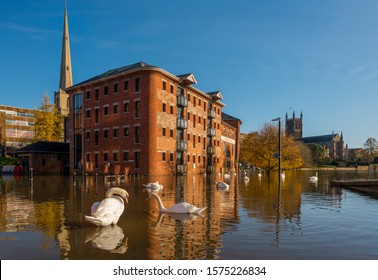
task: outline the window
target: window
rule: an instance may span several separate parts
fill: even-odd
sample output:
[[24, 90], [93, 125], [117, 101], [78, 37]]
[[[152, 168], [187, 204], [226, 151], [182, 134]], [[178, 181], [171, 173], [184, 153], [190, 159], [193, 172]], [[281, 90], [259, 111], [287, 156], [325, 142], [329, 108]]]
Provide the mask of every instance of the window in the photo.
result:
[[173, 162], [173, 153], [170, 153], [170, 162]]
[[95, 123], [99, 123], [99, 109], [97, 108], [95, 108]]
[[173, 138], [173, 131], [174, 130], [170, 129], [170, 138]]
[[108, 154], [107, 152], [104, 152], [103, 157], [104, 162], [108, 162], [109, 161]]
[[140, 143], [140, 128], [141, 127], [137, 126], [135, 128], [135, 136], [134, 134], [135, 138], [135, 143]]
[[171, 83], [170, 88], [170, 93], [173, 94], [174, 92], [174, 87]]
[[118, 104], [114, 104], [113, 107], [113, 114], [118, 114]]
[[99, 132], [97, 129], [95, 132], [95, 146], [98, 146], [99, 144]]
[[113, 90], [114, 88], [114, 93], [117, 93], [118, 91], [118, 83], [115, 83], [114, 86]]
[[98, 155], [96, 152], [94, 155], [95, 158], [94, 159], [95, 168], [98, 168], [99, 167], [98, 162]]
[[123, 135], [124, 137], [128, 137], [129, 135], [129, 127], [124, 127], [123, 130]]
[[85, 136], [87, 141], [91, 140], [90, 139], [90, 131], [86, 131], [86, 136]]
[[107, 116], [109, 113], [109, 107], [108, 106], [104, 106], [103, 111], [104, 109], [104, 116]]
[[162, 152], [162, 161], [165, 162], [166, 160], [166, 153], [164, 152]]
[[128, 113], [129, 111], [129, 102], [125, 102], [123, 105], [123, 111], [124, 113]]
[[196, 117], [193, 113], [193, 126], [195, 129], [196, 125]]
[[128, 151], [124, 151], [123, 154], [123, 160], [127, 162], [128, 160], [129, 162], [129, 152]]
[[190, 161], [190, 155], [188, 153], [187, 158], [187, 163], [191, 162]]
[[162, 84], [163, 90], [166, 91], [166, 81], [163, 81]]
[[193, 97], [193, 106], [196, 107], [196, 97]]
[[97, 89], [99, 88], [95, 89], [95, 101], [98, 101], [99, 99], [99, 89]]
[[162, 128], [162, 136], [165, 137], [166, 135], [166, 128]]
[[140, 78], [138, 77], [139, 78], [135, 78], [135, 92], [139, 92], [140, 88]]
[[113, 161], [116, 162], [118, 161], [118, 152], [113, 152]]
[[173, 110], [173, 106], [170, 106], [170, 114], [174, 114]]
[[113, 138], [118, 138], [118, 128], [113, 128]]
[[193, 144], [193, 148], [195, 148], [196, 145], [195, 136], [196, 135], [191, 136], [193, 137], [193, 142], [192, 140]]
[[124, 91], [128, 91], [129, 89], [129, 80], [126, 80], [123, 82], [124, 86]]
[[104, 129], [103, 133], [104, 137], [104, 139], [108, 139], [108, 137], [109, 133], [107, 132], [109, 132], [108, 129]]
[[196, 163], [196, 158], [194, 154], [193, 157], [193, 163]]
[[105, 86], [104, 89], [104, 94], [105, 96], [108, 95], [108, 86]]
[[141, 115], [140, 101], [135, 101], [135, 117], [140, 117]]
[[86, 118], [90, 118], [90, 116], [91, 110], [89, 109], [87, 110], [86, 111]]
[[90, 98], [90, 91], [86, 91], [86, 99], [89, 100]]
[[166, 112], [166, 105], [164, 102], [162, 105], [162, 111], [165, 112]]

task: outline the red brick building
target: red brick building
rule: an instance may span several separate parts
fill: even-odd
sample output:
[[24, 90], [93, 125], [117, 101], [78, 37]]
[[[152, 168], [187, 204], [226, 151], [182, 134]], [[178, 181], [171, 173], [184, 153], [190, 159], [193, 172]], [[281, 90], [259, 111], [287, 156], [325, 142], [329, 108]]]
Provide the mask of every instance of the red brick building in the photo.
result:
[[206, 93], [192, 86], [196, 81], [193, 74], [188, 74], [176, 76], [160, 68], [141, 62], [135, 64], [111, 70], [71, 87], [66, 90], [70, 97], [69, 131], [70, 139], [70, 166], [71, 172], [79, 169], [86, 173], [111, 174], [142, 174], [146, 175], [171, 174], [193, 174], [205, 172], [222, 172], [233, 171], [238, 162], [239, 152], [240, 120], [222, 113], [223, 105], [221, 92]]

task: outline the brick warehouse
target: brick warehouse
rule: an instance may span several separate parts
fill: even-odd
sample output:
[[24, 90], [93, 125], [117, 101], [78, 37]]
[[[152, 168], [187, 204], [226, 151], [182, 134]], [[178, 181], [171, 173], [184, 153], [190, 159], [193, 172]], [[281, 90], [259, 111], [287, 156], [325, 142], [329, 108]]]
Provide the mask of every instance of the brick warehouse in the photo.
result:
[[81, 170], [89, 174], [138, 174], [149, 175], [233, 172], [237, 166], [239, 156], [240, 120], [223, 113], [222, 93], [218, 92], [206, 93], [192, 86], [197, 82], [193, 74], [180, 75], [176, 76], [158, 67], [139, 62], [135, 64], [111, 70], [68, 88], [69, 100], [70, 172]]

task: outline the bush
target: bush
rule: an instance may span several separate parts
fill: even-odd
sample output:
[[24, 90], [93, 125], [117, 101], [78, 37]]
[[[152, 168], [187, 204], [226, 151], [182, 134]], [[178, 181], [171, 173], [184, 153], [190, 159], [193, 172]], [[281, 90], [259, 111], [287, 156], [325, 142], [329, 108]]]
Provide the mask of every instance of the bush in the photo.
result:
[[17, 165], [19, 162], [20, 161], [16, 158], [10, 157], [0, 157], [0, 167], [3, 167], [5, 165]]

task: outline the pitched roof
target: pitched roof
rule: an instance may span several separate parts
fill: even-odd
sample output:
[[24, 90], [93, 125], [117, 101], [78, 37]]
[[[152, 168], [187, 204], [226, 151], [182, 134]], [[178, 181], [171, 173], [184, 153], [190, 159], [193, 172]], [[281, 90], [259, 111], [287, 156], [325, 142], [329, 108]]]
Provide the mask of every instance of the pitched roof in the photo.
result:
[[69, 143], [59, 142], [39, 141], [34, 143], [33, 143], [22, 148], [18, 149], [14, 151], [15, 154], [24, 153], [51, 153], [58, 154], [56, 153], [63, 154], [68, 154], [69, 152]]
[[305, 137], [301, 139], [304, 143], [315, 143], [324, 142], [328, 142], [332, 141], [334, 134], [329, 134], [331, 135], [323, 135], [319, 136]]
[[156, 67], [143, 62], [139, 62], [134, 64], [133, 64], [117, 68], [109, 70], [101, 74], [84, 81], [74, 85], [73, 87], [74, 87], [91, 82], [105, 78], [115, 75], [132, 70], [138, 69], [141, 68], [145, 68]]
[[222, 122], [223, 120], [225, 121], [229, 120], [230, 121], [238, 121], [242, 122], [241, 121], [240, 119], [227, 114], [223, 112], [222, 113]]

